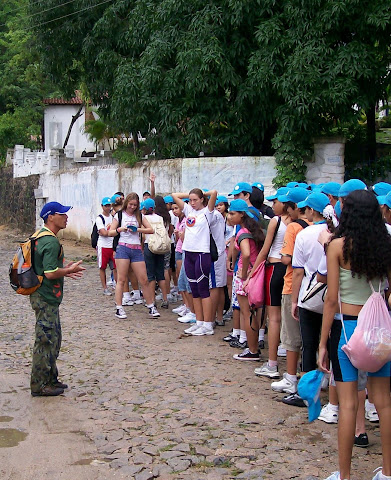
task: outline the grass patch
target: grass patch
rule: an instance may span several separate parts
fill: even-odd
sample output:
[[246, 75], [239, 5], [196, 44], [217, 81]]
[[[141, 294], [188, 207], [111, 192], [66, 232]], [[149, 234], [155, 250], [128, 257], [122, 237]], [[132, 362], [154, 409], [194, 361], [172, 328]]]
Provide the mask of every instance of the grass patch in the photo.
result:
[[177, 444], [170, 444], [166, 446], [159, 449], [159, 452], [163, 452], [172, 450], [176, 445]]

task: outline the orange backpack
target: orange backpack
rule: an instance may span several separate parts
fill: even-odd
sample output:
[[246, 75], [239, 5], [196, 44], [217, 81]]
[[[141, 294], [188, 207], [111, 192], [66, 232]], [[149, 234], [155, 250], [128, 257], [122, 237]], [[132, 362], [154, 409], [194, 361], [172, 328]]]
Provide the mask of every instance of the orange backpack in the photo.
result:
[[43, 276], [37, 275], [34, 269], [34, 265], [33, 254], [35, 242], [40, 238], [46, 236], [55, 236], [53, 232], [46, 230], [39, 233], [41, 229], [33, 234], [29, 239], [22, 243], [20, 245], [12, 260], [9, 270], [10, 285], [18, 294], [29, 295], [36, 291], [41, 285], [43, 280]]

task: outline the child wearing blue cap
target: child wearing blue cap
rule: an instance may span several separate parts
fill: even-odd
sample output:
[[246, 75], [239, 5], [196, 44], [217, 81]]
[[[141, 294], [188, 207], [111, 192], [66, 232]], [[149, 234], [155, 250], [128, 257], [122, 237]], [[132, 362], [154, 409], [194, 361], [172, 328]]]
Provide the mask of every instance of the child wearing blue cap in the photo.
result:
[[108, 265], [112, 271], [115, 282], [117, 279], [116, 265], [115, 263], [113, 245], [113, 237], [109, 236], [112, 221], [111, 208], [112, 201], [111, 197], [104, 197], [101, 202], [102, 213], [96, 217], [95, 223], [99, 235], [96, 248], [99, 273], [104, 295], [111, 296], [112, 292], [107, 288], [106, 271]]
[[[352, 450], [355, 434], [356, 419], [358, 404], [358, 393], [357, 389], [358, 371], [341, 348], [346, 342], [342, 326], [343, 321], [348, 340], [357, 326], [357, 317], [372, 292], [369, 280], [377, 290], [380, 285], [384, 291], [385, 281], [391, 282], [391, 239], [384, 225], [377, 200], [371, 191], [357, 190], [348, 194], [344, 200], [340, 223], [327, 249], [327, 270], [328, 290], [324, 307], [322, 328], [319, 346], [318, 366], [324, 372], [329, 374], [328, 359], [329, 354], [337, 387], [339, 403], [338, 441], [339, 463], [339, 471], [333, 472], [326, 480], [338, 480], [351, 478], [351, 464]], [[387, 362], [378, 372], [368, 373], [368, 387], [379, 416], [383, 461], [382, 467], [374, 476], [372, 480], [391, 480], [391, 407], [390, 386], [391, 362]]]
[[248, 346], [241, 354], [234, 355], [234, 359], [246, 361], [259, 361], [260, 357], [258, 346], [258, 329], [254, 325], [250, 325], [250, 308], [247, 297], [247, 293], [244, 290], [244, 282], [246, 281], [249, 271], [255, 263], [258, 254], [262, 247], [265, 238], [246, 202], [242, 199], [235, 199], [231, 203], [228, 215], [229, 220], [232, 225], [239, 225], [240, 228], [235, 237], [235, 248], [240, 254], [237, 273], [234, 278], [234, 288], [240, 308], [244, 324], [244, 329], [246, 333]]

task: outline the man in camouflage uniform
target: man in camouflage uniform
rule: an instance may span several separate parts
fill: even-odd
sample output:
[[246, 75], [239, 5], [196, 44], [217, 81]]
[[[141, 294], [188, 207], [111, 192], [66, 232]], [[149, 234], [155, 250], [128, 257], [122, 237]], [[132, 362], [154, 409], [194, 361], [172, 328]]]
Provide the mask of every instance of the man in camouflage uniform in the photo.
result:
[[61, 327], [59, 313], [59, 306], [62, 302], [64, 277], [78, 278], [82, 276], [84, 268], [80, 266], [81, 261], [68, 263], [64, 268], [63, 264], [64, 258], [63, 249], [56, 235], [62, 229], [66, 228], [68, 217], [66, 213], [73, 207], [64, 206], [57, 202], [50, 202], [43, 207], [40, 215], [45, 224], [39, 232], [46, 231], [51, 233], [35, 241], [33, 257], [34, 261], [34, 269], [38, 275], [43, 275], [42, 285], [30, 297], [30, 302], [36, 316], [35, 341], [33, 352], [31, 380], [31, 395], [36, 396], [56, 396], [62, 394], [67, 385], [59, 381], [56, 363], [61, 345]]

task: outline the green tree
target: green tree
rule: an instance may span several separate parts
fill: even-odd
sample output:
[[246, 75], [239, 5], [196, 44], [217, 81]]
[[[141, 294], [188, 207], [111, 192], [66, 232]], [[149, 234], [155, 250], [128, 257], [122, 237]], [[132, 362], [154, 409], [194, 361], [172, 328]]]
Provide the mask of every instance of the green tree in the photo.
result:
[[27, 16], [28, 0], [2, 0], [0, 7], [0, 63], [2, 67], [0, 71], [0, 159], [4, 159], [7, 148], [11, 148], [16, 144], [23, 144], [29, 147], [37, 148], [37, 142], [31, 138], [38, 138], [41, 133], [42, 113], [42, 101], [44, 96], [50, 88], [42, 73], [40, 66], [39, 56], [33, 48], [31, 31], [27, 28], [29, 24]]
[[[60, 0], [41, 1], [35, 8], [42, 11], [42, 25], [35, 33], [44, 63], [56, 83], [69, 92], [83, 81], [94, 104], [99, 104], [106, 118], [117, 131], [148, 132], [152, 126], [158, 130], [155, 139], [157, 155], [194, 155], [201, 150], [216, 154], [268, 154], [275, 147], [279, 173], [276, 183], [304, 177], [306, 159], [310, 156], [313, 137], [324, 134], [347, 122], [355, 122], [356, 113], [362, 109], [368, 114], [390, 83], [390, 63], [391, 3], [378, 0], [219, 0], [111, 0], [104, 4], [79, 0], [45, 13], [44, 7], [60, 5]], [[61, 14], [67, 17], [56, 20]]]

